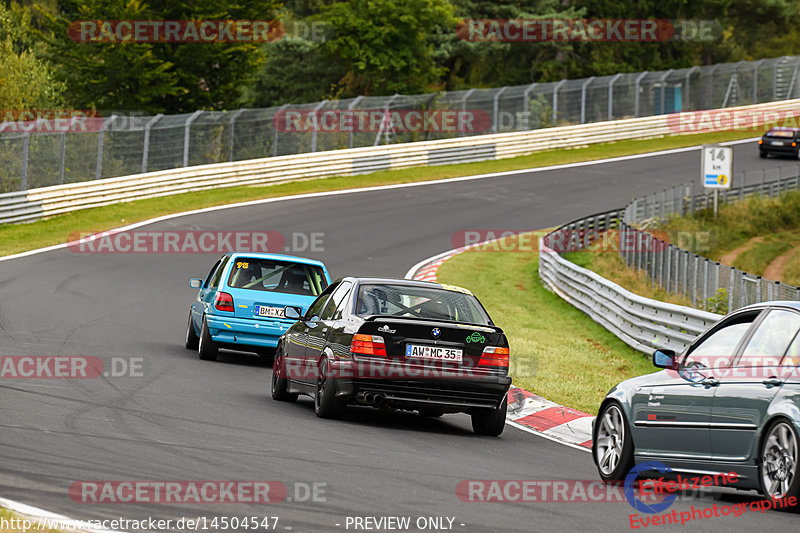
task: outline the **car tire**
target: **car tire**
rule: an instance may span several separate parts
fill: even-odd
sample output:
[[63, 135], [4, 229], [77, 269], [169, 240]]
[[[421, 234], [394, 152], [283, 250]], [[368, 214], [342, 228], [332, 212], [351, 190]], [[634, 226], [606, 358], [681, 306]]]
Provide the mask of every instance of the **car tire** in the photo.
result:
[[438, 418], [444, 416], [444, 409], [440, 408], [427, 408], [425, 409], [419, 409], [418, 412], [422, 417], [431, 418]]
[[471, 414], [472, 427], [475, 434], [480, 435], [497, 437], [503, 432], [505, 425], [507, 410], [507, 398], [505, 395], [500, 405], [498, 408], [490, 410], [483, 409], [474, 411]]
[[275, 353], [273, 363], [273, 367], [271, 379], [271, 395], [274, 400], [285, 402], [295, 402], [298, 398], [298, 393], [288, 393], [288, 380], [286, 376], [285, 359], [282, 348], [279, 346]]
[[190, 310], [187, 325], [187, 329], [185, 335], [185, 347], [190, 350], [194, 350], [198, 349], [199, 339], [194, 329], [192, 321], [192, 314]]
[[339, 419], [343, 417], [346, 404], [345, 399], [335, 395], [335, 387], [331, 379], [329, 379], [329, 372], [330, 364], [327, 358], [323, 357], [319, 365], [314, 397], [314, 411], [317, 417], [331, 419]]
[[618, 482], [624, 480], [634, 463], [633, 445], [630, 433], [630, 427], [620, 405], [615, 402], [610, 402], [603, 407], [594, 424], [592, 446], [593, 459], [604, 482]]
[[767, 157], [767, 153], [764, 151], [759, 151], [759, 157], [762, 159], [766, 159]]
[[[768, 498], [777, 500], [781, 499], [788, 502], [790, 498], [800, 499], [800, 477], [798, 477], [798, 462], [800, 458], [800, 440], [792, 423], [784, 419], [780, 419], [771, 424], [767, 430], [761, 446], [759, 460], [759, 477], [762, 494]], [[777, 509], [799, 511], [800, 505], [789, 507], [776, 507]]]
[[202, 323], [198, 346], [198, 355], [201, 360], [210, 361], [216, 361], [218, 354], [218, 346], [212, 339], [207, 325], [206, 319], [204, 315]]

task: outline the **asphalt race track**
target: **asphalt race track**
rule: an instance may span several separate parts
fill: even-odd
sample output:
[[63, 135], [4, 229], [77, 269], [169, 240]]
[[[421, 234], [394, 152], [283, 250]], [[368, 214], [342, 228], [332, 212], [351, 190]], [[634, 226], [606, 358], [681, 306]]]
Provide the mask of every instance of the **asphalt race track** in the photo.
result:
[[[508, 427], [501, 438], [475, 437], [466, 414], [427, 420], [413, 414], [384, 415], [369, 409], [351, 408], [343, 421], [317, 420], [308, 398], [291, 405], [275, 402], [267, 396], [271, 370], [258, 358], [224, 351], [217, 363], [203, 362], [182, 346], [188, 308], [195, 294], [186, 280], [205, 276], [218, 254], [81, 254], [64, 249], [0, 262], [0, 355], [92, 355], [109, 362], [112, 357], [142, 358], [141, 375], [92, 379], [0, 379], [0, 496], [80, 519], [221, 516], [278, 516], [278, 530], [304, 532], [346, 531], [347, 516], [403, 516], [440, 516], [454, 518], [453, 530], [466, 532], [627, 531], [632, 507], [627, 503], [498, 503], [462, 502], [455, 494], [459, 481], [474, 479], [597, 480], [590, 454]], [[345, 275], [404, 275], [411, 264], [450, 248], [454, 232], [479, 229], [539, 229], [623, 205], [633, 197], [698, 177], [699, 150], [557, 170], [521, 173], [509, 176], [276, 202], [181, 217], [147, 226], [146, 230], [224, 230], [323, 233], [324, 252], [305, 254], [325, 261], [334, 277]], [[93, 480], [275, 480], [289, 487], [289, 501], [270, 505], [224, 504], [76, 504], [67, 494], [72, 483]], [[795, 516], [770, 512], [699, 520], [683, 526], [698, 531], [794, 529]], [[760, 160], [752, 143], [735, 147], [736, 171], [794, 166], [794, 160]], [[303, 501], [304, 486], [323, 483], [325, 492], [314, 501]], [[714, 505], [712, 500], [675, 502], [677, 511]], [[648, 530], [677, 530], [676, 526], [651, 526]]]

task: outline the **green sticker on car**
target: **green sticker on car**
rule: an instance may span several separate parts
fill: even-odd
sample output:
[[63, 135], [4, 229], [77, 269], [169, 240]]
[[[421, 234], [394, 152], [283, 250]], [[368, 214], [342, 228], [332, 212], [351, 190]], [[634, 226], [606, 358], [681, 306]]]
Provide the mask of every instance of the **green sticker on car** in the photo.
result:
[[466, 338], [466, 342], [469, 343], [485, 343], [486, 340], [485, 337], [478, 332], [474, 332]]

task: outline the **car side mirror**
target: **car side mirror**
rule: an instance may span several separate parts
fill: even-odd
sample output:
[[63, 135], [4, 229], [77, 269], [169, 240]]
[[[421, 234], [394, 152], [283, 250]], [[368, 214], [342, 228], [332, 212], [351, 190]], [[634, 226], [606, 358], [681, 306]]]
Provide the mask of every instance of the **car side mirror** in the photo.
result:
[[302, 315], [302, 308], [295, 306], [286, 306], [284, 309], [284, 314], [285, 318], [295, 320], [299, 320]]
[[189, 280], [189, 284], [190, 288], [197, 289], [201, 288], [203, 283], [203, 280], [199, 278], [192, 278]]
[[653, 364], [655, 367], [669, 369], [676, 369], [677, 367], [675, 360], [675, 351], [663, 349], [664, 350], [659, 349], [654, 352], [653, 357]]

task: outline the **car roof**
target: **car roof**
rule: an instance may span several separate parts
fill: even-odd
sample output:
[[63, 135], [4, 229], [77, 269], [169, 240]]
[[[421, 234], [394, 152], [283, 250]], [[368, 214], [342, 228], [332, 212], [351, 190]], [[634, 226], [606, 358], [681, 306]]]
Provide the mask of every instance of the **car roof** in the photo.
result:
[[320, 261], [303, 257], [280, 254], [257, 252], [231, 252], [230, 255], [232, 258], [245, 257], [257, 259], [262, 259], [282, 261], [290, 261], [304, 264], [315, 265], [325, 268], [325, 264]]
[[396, 285], [413, 286], [417, 287], [441, 289], [446, 288], [447, 285], [436, 282], [398, 278], [363, 277], [345, 277], [340, 279], [342, 281], [346, 280], [362, 284], [377, 284]]
[[800, 301], [780, 300], [773, 301], [769, 301], [752, 304], [736, 310], [737, 311], [761, 309], [769, 307], [789, 307], [794, 309], [800, 312]]
[[781, 126], [781, 127], [776, 126], [769, 129], [768, 132], [771, 131], [787, 131], [800, 132], [800, 128], [796, 127], [785, 127]]

